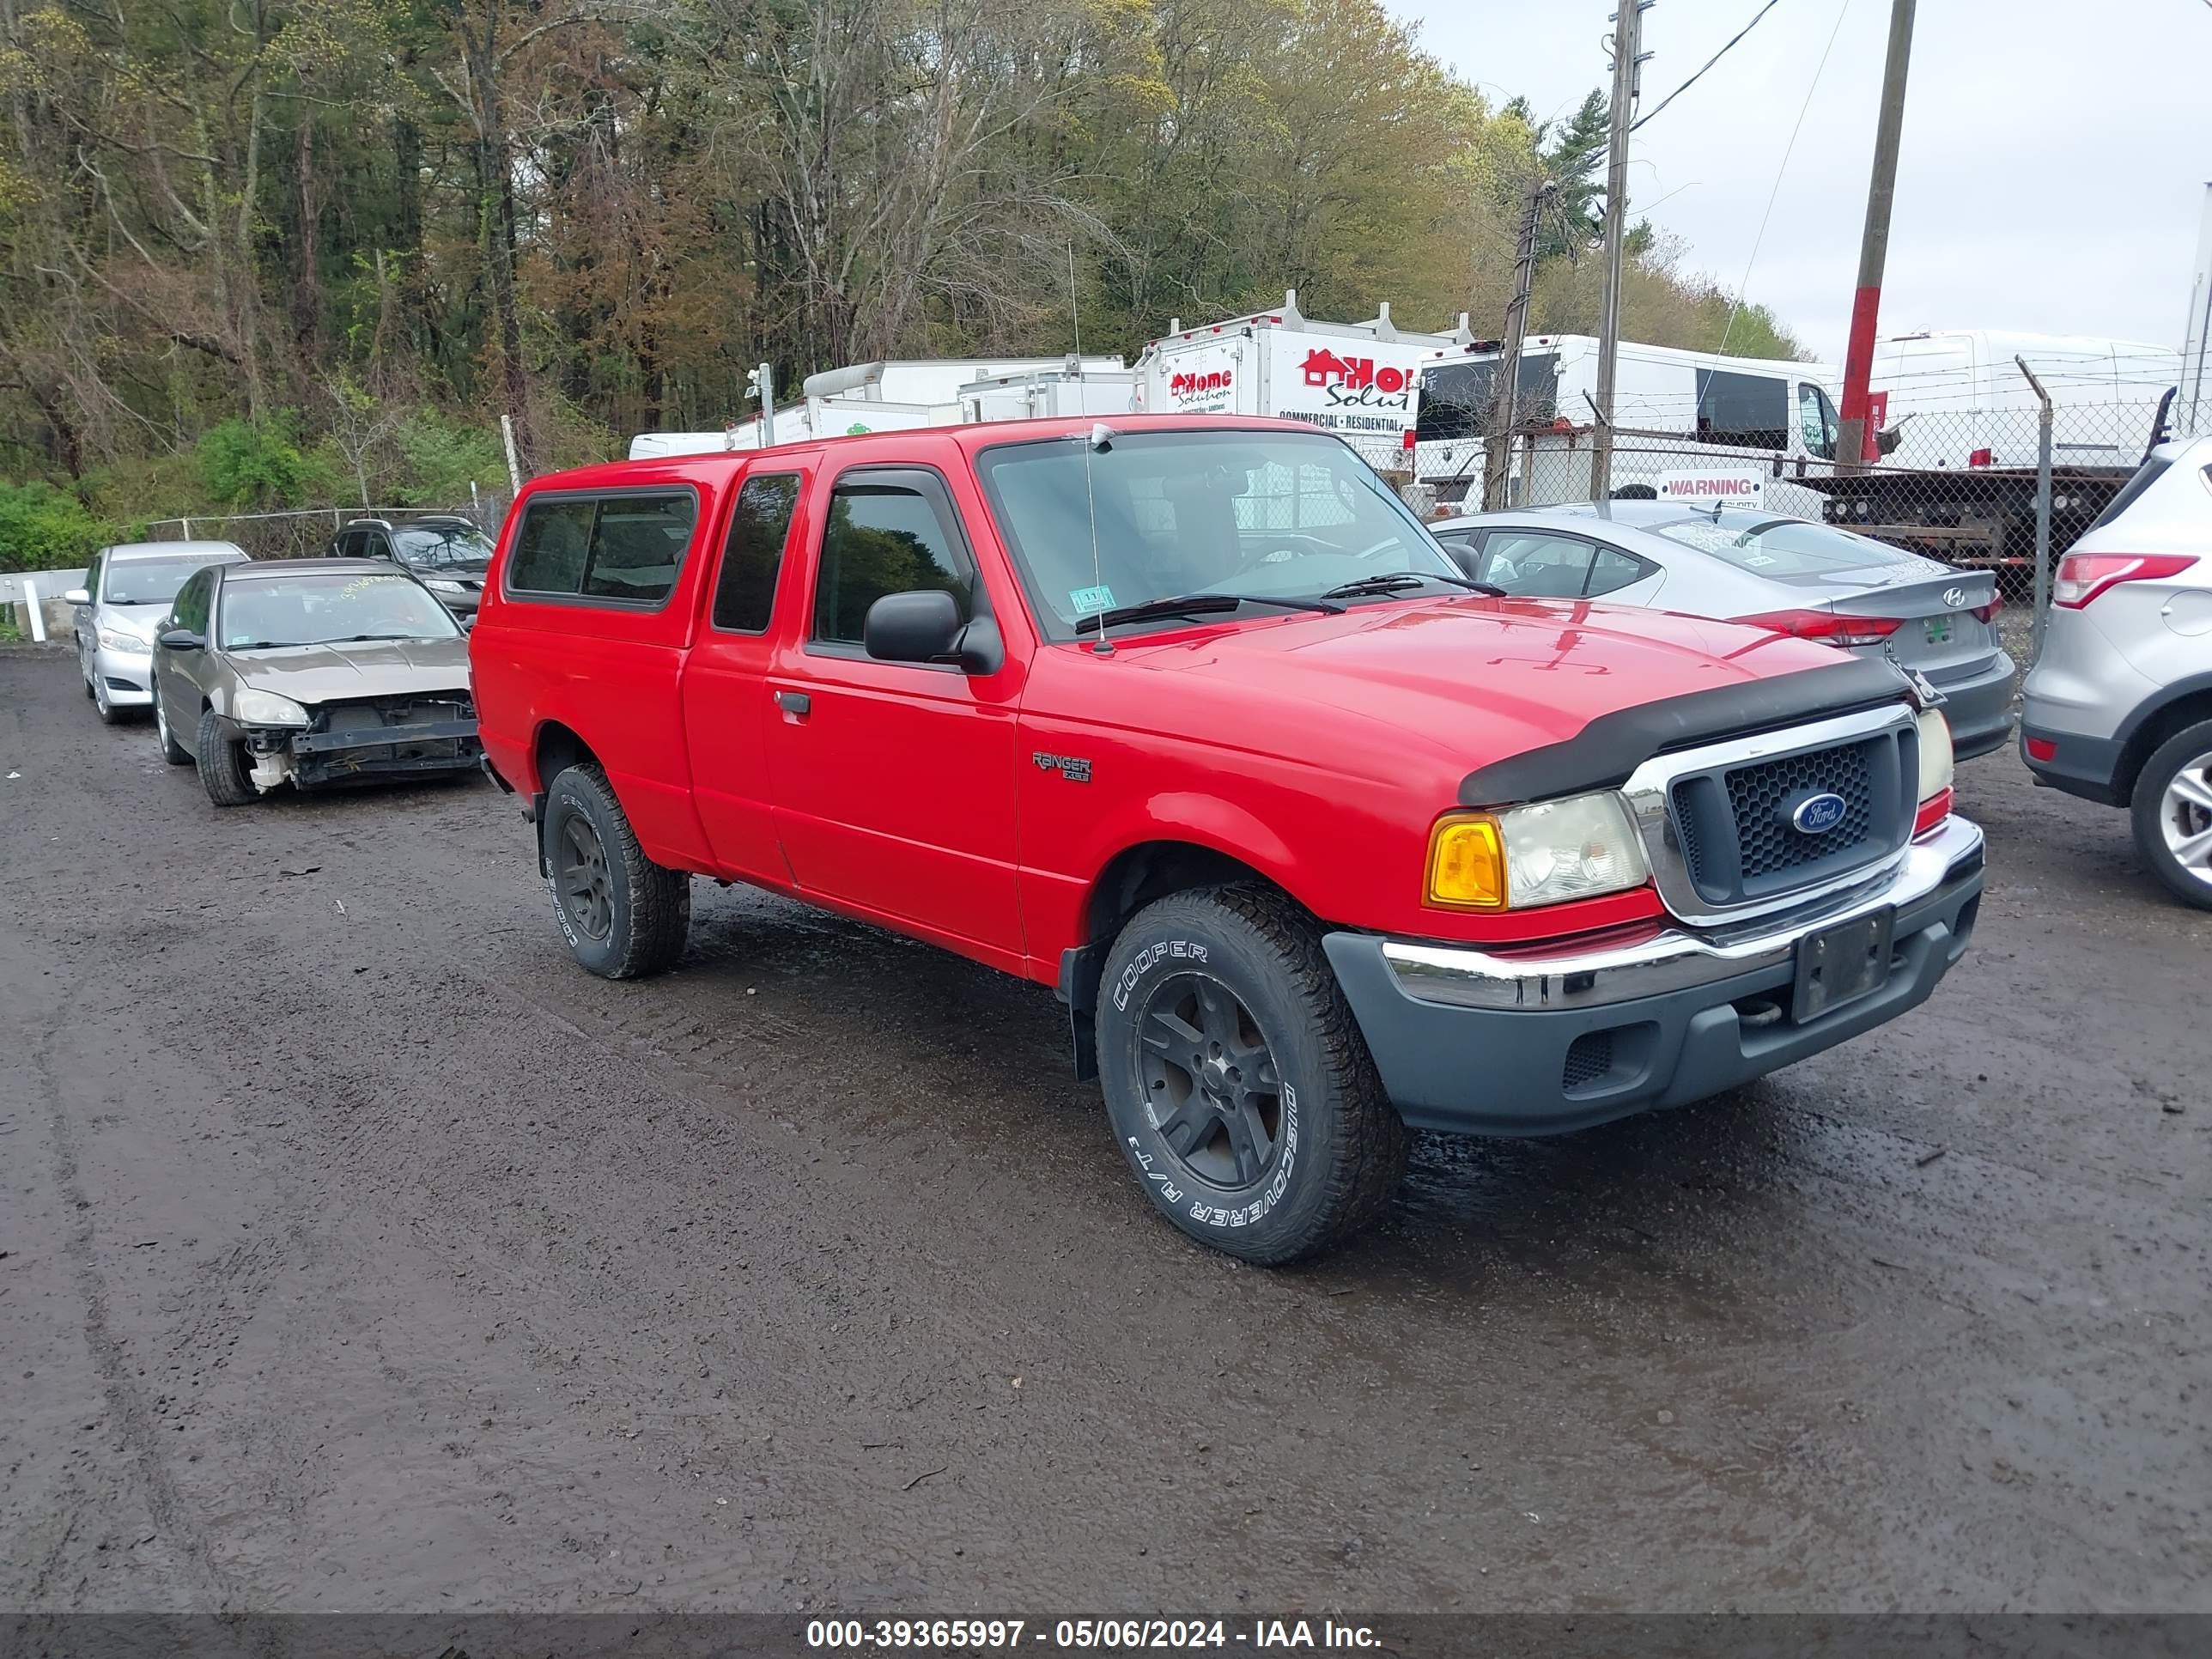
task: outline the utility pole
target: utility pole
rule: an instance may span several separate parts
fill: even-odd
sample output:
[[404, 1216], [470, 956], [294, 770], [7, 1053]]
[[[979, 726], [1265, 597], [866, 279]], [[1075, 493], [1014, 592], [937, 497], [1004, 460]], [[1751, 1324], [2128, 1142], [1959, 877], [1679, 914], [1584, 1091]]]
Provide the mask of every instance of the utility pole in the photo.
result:
[[1541, 210], [1558, 194], [1556, 183], [1540, 179], [1530, 191], [1520, 229], [1514, 290], [1506, 315], [1506, 330], [1502, 355], [1493, 372], [1492, 416], [1485, 445], [1485, 471], [1482, 501], [1486, 511], [1506, 507], [1511, 435], [1516, 416], [1518, 370], [1524, 343]]
[[1870, 376], [1888, 239], [1917, 0], [1893, 0], [1884, 78], [1869, 185], [1859, 268], [1847, 349], [1836, 458], [1838, 472], [1857, 472], [1863, 468]]
[[1609, 495], [1613, 441], [1613, 407], [1620, 314], [1620, 296], [1627, 187], [1628, 147], [1634, 98], [1638, 78], [1641, 10], [1652, 0], [1617, 0], [1604, 247], [1605, 269], [1595, 404], [1596, 426], [1593, 434], [1592, 497], [1602, 501]]

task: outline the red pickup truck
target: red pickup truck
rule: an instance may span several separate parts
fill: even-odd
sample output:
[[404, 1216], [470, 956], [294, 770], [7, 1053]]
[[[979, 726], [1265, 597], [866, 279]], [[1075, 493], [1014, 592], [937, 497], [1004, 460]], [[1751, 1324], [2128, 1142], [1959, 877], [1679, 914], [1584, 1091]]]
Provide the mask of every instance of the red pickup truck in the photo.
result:
[[990, 423], [590, 468], [533, 480], [505, 524], [471, 647], [482, 741], [495, 777], [526, 799], [558, 921], [582, 966], [614, 978], [665, 969], [684, 950], [692, 875], [757, 884], [911, 935], [1058, 989], [1080, 1073], [1101, 1078], [1115, 1141], [1157, 1207], [1197, 1239], [1262, 1263], [1309, 1255], [1377, 1212], [1403, 1169], [1407, 1126], [1499, 1134], [1553, 1133], [1707, 1097], [1872, 1029], [1923, 1001], [1967, 945], [1982, 885], [1982, 833], [1951, 811], [1949, 735], [1928, 692], [1892, 665], [1732, 624], [1571, 600], [1512, 601], [1480, 590], [1348, 447], [1289, 422], [1160, 416]]

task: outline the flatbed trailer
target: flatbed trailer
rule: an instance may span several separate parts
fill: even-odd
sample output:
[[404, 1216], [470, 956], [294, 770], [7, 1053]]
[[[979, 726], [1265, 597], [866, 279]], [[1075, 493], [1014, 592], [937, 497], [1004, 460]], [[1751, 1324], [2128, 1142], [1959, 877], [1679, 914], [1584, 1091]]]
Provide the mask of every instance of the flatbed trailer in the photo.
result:
[[[2036, 468], [1903, 469], [1875, 467], [1863, 472], [1840, 474], [1808, 472], [1796, 480], [1823, 497], [1822, 517], [1826, 521], [1962, 568], [1993, 569], [2002, 587], [2024, 592], [2033, 581], [2038, 471]], [[2054, 562], [2096, 519], [2134, 472], [2133, 467], [2054, 466], [2051, 475], [2052, 504], [2050, 550]]]

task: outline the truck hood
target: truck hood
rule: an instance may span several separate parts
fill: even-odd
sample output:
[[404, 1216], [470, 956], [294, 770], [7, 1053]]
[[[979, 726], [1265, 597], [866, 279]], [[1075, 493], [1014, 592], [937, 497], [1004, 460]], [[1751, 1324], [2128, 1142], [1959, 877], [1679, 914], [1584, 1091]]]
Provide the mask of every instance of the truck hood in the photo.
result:
[[[1237, 722], [1218, 738], [1316, 761], [1352, 775], [1386, 774], [1419, 750], [1455, 766], [1475, 767], [1573, 738], [1593, 720], [1626, 708], [1838, 664], [1844, 654], [1817, 644], [1721, 621], [1582, 602], [1492, 599], [1473, 596], [1356, 607], [1340, 616], [1293, 615], [1161, 639], [1119, 641], [1116, 650], [1195, 694], [1176, 699], [1198, 716], [1209, 708]], [[1237, 720], [1237, 708], [1268, 710], [1262, 718]]]
[[242, 685], [277, 693], [306, 705], [469, 688], [468, 641], [459, 635], [451, 639], [370, 641], [291, 647], [230, 655], [228, 659]]

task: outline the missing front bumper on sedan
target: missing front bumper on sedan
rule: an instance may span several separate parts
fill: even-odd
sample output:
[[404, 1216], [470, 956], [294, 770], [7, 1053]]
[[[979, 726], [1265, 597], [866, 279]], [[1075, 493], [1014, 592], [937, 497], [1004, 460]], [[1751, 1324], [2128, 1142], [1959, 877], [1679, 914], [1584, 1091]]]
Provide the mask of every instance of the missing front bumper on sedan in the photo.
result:
[[465, 699], [443, 698], [416, 701], [331, 705], [311, 708], [308, 728], [245, 728], [242, 733], [251, 763], [248, 778], [264, 794], [289, 781], [301, 789], [349, 781], [473, 770], [479, 763], [481, 747], [472, 708]]

